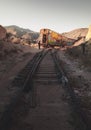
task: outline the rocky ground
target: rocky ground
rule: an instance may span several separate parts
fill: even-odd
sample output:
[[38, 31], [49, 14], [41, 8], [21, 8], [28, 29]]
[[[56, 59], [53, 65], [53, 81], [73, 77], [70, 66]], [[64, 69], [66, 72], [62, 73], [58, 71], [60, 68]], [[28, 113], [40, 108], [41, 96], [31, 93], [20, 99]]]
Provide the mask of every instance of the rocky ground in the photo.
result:
[[[65, 74], [67, 77], [69, 81], [70, 85], [73, 89], [77, 96], [81, 99], [82, 107], [86, 112], [88, 117], [91, 119], [91, 44], [87, 45], [86, 50], [86, 52], [83, 56], [82, 51], [82, 47], [81, 45], [83, 41], [83, 39], [78, 40], [80, 41], [75, 42], [75, 43], [72, 47], [66, 48], [62, 48], [58, 49], [58, 56], [60, 60], [60, 64], [64, 70]], [[31, 46], [26, 44], [25, 45], [21, 44], [8, 43], [11, 41], [2, 41], [1, 39], [0, 44], [0, 112], [2, 112], [3, 107], [2, 107], [4, 103], [7, 104], [10, 93], [8, 87], [9, 89], [9, 86], [15, 77], [33, 57], [37, 51], [38, 52], [42, 50], [42, 49], [39, 50], [37, 45], [31, 44]], [[72, 31], [70, 33], [66, 33], [63, 35], [70, 37], [68, 38], [73, 38], [77, 39], [80, 36], [86, 36], [88, 29], [83, 28], [83, 29]], [[82, 32], [84, 33], [81, 33]]]
[[[5, 55], [1, 55], [0, 64], [0, 117], [1, 117], [6, 105], [8, 105], [10, 102], [10, 100], [13, 95], [13, 90], [11, 93], [10, 88], [9, 90], [11, 84], [15, 77], [26, 65], [33, 57], [35, 54], [35, 53], [40, 51], [37, 46], [35, 48], [33, 47], [22, 45], [18, 45], [22, 47], [18, 47], [17, 50], [19, 50], [15, 52], [9, 51], [11, 52], [6, 55], [4, 54]], [[8, 50], [7, 47], [4, 46], [5, 49]]]
[[[83, 109], [85, 109], [90, 119], [91, 115], [91, 68], [89, 66], [85, 66], [84, 62], [81, 59], [81, 57], [84, 57], [85, 60], [86, 55], [77, 56], [73, 55], [70, 55], [69, 51], [68, 51], [65, 49], [58, 49], [58, 56], [60, 60], [60, 64], [63, 68], [66, 76], [68, 77], [70, 85], [73, 89], [74, 91], [81, 100]], [[8, 101], [7, 95], [8, 97], [9, 92], [8, 88], [9, 84], [10, 84], [21, 69], [27, 64], [29, 60], [31, 60], [35, 53], [40, 51], [43, 49], [40, 49], [39, 51], [38, 46], [31, 46], [33, 47], [26, 46], [22, 46], [22, 52], [20, 48], [17, 53], [11, 53], [5, 57], [4, 56], [0, 62], [0, 95], [1, 99], [0, 97], [1, 104], [3, 100], [2, 100], [3, 98], [5, 103], [6, 102]], [[72, 54], [74, 54], [73, 51]], [[1, 107], [0, 109], [1, 111]]]
[[[91, 68], [84, 65], [84, 61], [83, 63], [80, 58], [74, 57], [71, 56], [66, 53], [66, 51], [59, 50], [58, 54], [60, 59], [60, 64], [64, 70], [65, 74], [68, 78], [70, 85], [73, 89], [76, 94], [81, 100], [82, 105], [83, 109], [86, 109], [87, 114], [90, 118], [91, 120]], [[82, 57], [86, 58], [85, 55]]]
[[15, 54], [15, 52], [10, 52], [10, 54], [5, 55], [1, 57], [0, 64], [0, 86], [4, 87], [4, 83], [5, 84], [13, 79], [14, 79], [15, 75], [26, 65], [29, 60], [31, 60], [35, 53], [40, 51], [36, 46], [35, 48], [33, 47], [21, 45], [18, 45], [18, 50]]
[[[86, 95], [87, 96], [91, 96], [91, 90], [90, 86], [91, 82], [91, 71], [90, 67], [84, 66], [84, 62], [83, 64], [82, 62], [79, 58], [78, 56], [78, 58], [74, 56], [75, 57], [70, 56], [70, 54], [68, 55], [67, 51], [60, 49], [62, 50], [58, 51], [59, 57], [61, 59], [63, 66], [64, 64], [64, 69], [66, 73], [68, 76], [68, 78], [70, 78], [72, 82], [70, 83], [74, 84], [73, 87], [74, 87], [74, 91], [80, 96], [80, 95], [82, 96]], [[36, 47], [22, 46], [22, 51], [20, 51], [17, 53], [12, 53], [8, 55], [1, 60], [0, 61], [0, 89], [7, 85], [13, 80], [15, 76], [27, 63], [34, 55], [36, 52], [41, 51]], [[84, 56], [83, 56], [84, 58], [86, 57]]]

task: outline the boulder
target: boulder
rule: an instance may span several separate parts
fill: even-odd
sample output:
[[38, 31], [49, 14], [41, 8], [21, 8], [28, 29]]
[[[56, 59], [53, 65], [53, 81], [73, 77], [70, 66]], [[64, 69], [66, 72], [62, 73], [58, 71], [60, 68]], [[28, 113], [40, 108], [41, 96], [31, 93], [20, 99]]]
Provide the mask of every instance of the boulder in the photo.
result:
[[4, 27], [0, 25], [0, 40], [4, 39], [5, 37], [6, 39], [6, 33], [7, 33], [5, 28]]

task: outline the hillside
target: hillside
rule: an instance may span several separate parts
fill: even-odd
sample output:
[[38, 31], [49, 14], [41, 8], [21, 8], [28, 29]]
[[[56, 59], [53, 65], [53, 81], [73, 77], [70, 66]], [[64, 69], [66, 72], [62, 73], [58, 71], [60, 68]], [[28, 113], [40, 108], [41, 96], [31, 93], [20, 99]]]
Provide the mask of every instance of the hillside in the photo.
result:
[[15, 25], [10, 25], [12, 26], [7, 26], [5, 27], [7, 31], [7, 33], [9, 33], [19, 38], [30, 39], [31, 41], [31, 42], [35, 40], [39, 37], [39, 33], [37, 32], [35, 32], [31, 30], [22, 28]]
[[[71, 38], [77, 39], [77, 41], [76, 39], [73, 45], [73, 46], [70, 47], [66, 49], [66, 51], [67, 55], [69, 55], [74, 59], [79, 59], [80, 62], [82, 62], [83, 66], [90, 67], [91, 65], [91, 57], [90, 59], [91, 55], [91, 38], [90, 40], [91, 36], [91, 31], [90, 30], [91, 26], [90, 28], [85, 28], [75, 29], [75, 30], [62, 34], [64, 35]], [[88, 38], [90, 39], [86, 40], [86, 38], [88, 35], [89, 37]], [[85, 38], [85, 39], [83, 38], [84, 36]], [[85, 45], [84, 47], [82, 46]], [[84, 43], [86, 44], [83, 44]]]
[[17, 26], [11, 26], [5, 27], [1, 25], [0, 26], [0, 60], [2, 60], [6, 59], [6, 57], [10, 56], [11, 58], [11, 55], [21, 54], [25, 53], [26, 49], [28, 51], [30, 51], [32, 47], [30, 46], [34, 46], [32, 44], [32, 41], [37, 39], [39, 34], [36, 32], [32, 31], [28, 29], [24, 29]]
[[76, 29], [69, 32], [62, 33], [62, 35], [63, 35], [69, 38], [76, 39], [79, 37], [82, 37], [87, 35], [88, 29], [89, 28], [78, 28], [80, 29]]
[[10, 25], [12, 26], [8, 26], [4, 27], [8, 30], [7, 31], [11, 32], [9, 31], [13, 32], [14, 31], [18, 33], [22, 33], [20, 34], [22, 35], [27, 32], [29, 33], [33, 33], [34, 31], [27, 29], [25, 29], [15, 25]]

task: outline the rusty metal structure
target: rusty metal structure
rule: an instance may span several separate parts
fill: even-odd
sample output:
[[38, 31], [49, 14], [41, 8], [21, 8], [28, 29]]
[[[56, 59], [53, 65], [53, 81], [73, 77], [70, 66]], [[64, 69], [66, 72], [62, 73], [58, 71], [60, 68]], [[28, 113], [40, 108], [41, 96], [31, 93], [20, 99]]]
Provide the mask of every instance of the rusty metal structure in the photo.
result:
[[54, 46], [63, 46], [61, 47], [68, 45], [69, 42], [71, 45], [73, 40], [62, 35], [56, 32], [49, 29], [41, 29], [40, 32], [39, 41], [40, 39], [41, 45], [45, 46], [43, 47]]

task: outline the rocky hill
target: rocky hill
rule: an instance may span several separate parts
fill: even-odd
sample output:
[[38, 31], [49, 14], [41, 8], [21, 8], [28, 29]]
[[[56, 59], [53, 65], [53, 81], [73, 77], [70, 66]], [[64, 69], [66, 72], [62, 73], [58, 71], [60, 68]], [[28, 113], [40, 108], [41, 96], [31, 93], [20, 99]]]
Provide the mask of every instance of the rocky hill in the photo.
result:
[[33, 43], [34, 39], [36, 42], [37, 37], [38, 39], [39, 33], [32, 31], [28, 29], [24, 29], [16, 26], [11, 26], [5, 27], [1, 25], [0, 26], [0, 60], [2, 59], [3, 61], [6, 57], [10, 56], [11, 58], [11, 55], [21, 54], [25, 53], [26, 50], [30, 51], [29, 50], [33, 47], [30, 47], [36, 44], [30, 44]]
[[73, 31], [63, 33], [62, 35], [63, 35], [69, 38], [76, 39], [79, 37], [82, 37], [87, 35], [88, 29], [89, 28], [78, 28], [80, 29], [71, 30]]
[[37, 32], [35, 32], [31, 30], [22, 28], [15, 25], [10, 25], [12, 26], [7, 26], [5, 27], [7, 31], [8, 34], [13, 34], [11, 35], [15, 36], [19, 38], [32, 40], [30, 41], [32, 42], [38, 38], [39, 37], [39, 33]]

